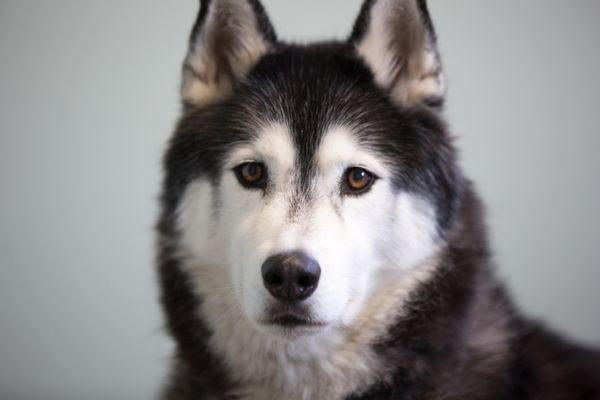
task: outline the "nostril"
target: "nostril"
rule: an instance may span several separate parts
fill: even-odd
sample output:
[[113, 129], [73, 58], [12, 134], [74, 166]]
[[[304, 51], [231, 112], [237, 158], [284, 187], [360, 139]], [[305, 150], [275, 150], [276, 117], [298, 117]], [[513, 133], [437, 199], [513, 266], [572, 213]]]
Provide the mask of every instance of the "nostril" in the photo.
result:
[[318, 281], [316, 275], [313, 274], [303, 273], [298, 278], [297, 282], [298, 286], [304, 289], [310, 288], [310, 287], [314, 286], [317, 282]]
[[270, 286], [275, 287], [280, 286], [283, 284], [283, 280], [281, 276], [275, 272], [272, 272], [265, 275], [264, 279], [265, 283]]

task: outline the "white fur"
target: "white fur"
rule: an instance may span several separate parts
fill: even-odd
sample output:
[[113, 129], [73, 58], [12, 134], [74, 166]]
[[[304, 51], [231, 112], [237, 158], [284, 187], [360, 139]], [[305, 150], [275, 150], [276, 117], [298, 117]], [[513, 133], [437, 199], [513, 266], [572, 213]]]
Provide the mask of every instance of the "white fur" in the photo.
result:
[[[288, 127], [282, 124], [273, 124], [263, 128], [252, 143], [232, 148], [218, 188], [201, 179], [189, 185], [180, 208], [178, 226], [182, 236], [181, 256], [185, 259], [184, 267], [196, 291], [203, 299], [200, 314], [214, 332], [210, 342], [213, 349], [223, 357], [237, 383], [234, 393], [248, 399], [265, 400], [286, 398], [292, 400], [317, 399], [339, 399], [381, 378], [382, 369], [371, 349], [371, 344], [385, 333], [394, 316], [403, 312], [403, 303], [418, 283], [427, 279], [435, 267], [434, 258], [438, 247], [433, 208], [426, 200], [409, 193], [395, 193], [391, 187], [389, 167], [372, 152], [359, 144], [348, 127], [333, 126], [323, 139], [317, 153], [318, 174], [312, 183], [314, 201], [299, 206], [297, 212], [289, 213], [296, 176], [296, 153]], [[326, 327], [292, 335], [280, 329], [260, 323], [273, 299], [262, 284], [261, 266], [267, 257], [288, 250], [304, 250], [320, 263], [322, 271], [317, 290], [306, 302], [315, 318], [326, 323]], [[271, 181], [268, 192], [244, 189], [237, 181], [231, 169], [245, 161], [261, 161], [267, 165]], [[380, 177], [367, 194], [359, 196], [343, 196], [338, 188], [344, 171], [350, 166], [362, 166]]]

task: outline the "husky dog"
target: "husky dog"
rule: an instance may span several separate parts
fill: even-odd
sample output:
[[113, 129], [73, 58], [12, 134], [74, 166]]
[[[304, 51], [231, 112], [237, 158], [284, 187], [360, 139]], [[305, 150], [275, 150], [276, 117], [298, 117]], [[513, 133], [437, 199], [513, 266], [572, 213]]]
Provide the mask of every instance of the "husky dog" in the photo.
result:
[[164, 311], [177, 347], [171, 377], [161, 397], [166, 400], [231, 399], [277, 400], [370, 399], [600, 399], [600, 358], [597, 353], [572, 345], [519, 315], [493, 274], [480, 201], [460, 169], [442, 111], [446, 89], [432, 23], [424, 0], [366, 0], [348, 41], [298, 45], [279, 42], [259, 0], [203, 0], [190, 40], [181, 89], [183, 111], [164, 161], [165, 173], [159, 229], [159, 267]]

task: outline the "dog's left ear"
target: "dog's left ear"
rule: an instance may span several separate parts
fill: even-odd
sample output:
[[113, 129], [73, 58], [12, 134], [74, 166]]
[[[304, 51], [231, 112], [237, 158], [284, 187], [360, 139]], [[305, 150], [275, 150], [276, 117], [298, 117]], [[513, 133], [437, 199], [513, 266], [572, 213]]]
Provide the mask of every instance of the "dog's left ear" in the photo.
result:
[[373, 72], [376, 83], [386, 91], [398, 103], [405, 106], [425, 105], [439, 108], [444, 102], [446, 89], [439, 56], [436, 46], [436, 36], [425, 0], [366, 0], [354, 27], [350, 40], [360, 55]]

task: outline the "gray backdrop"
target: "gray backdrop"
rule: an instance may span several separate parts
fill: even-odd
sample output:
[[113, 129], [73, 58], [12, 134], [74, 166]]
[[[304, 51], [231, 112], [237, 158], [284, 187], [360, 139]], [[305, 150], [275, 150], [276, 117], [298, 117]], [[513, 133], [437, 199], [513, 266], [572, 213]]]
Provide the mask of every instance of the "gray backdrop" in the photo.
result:
[[[0, 0], [0, 398], [10, 400], [151, 399], [163, 378], [171, 345], [162, 332], [153, 265], [153, 229], [160, 177], [160, 155], [178, 113], [178, 75], [187, 37], [196, 12], [196, 1]], [[431, 10], [437, 24], [450, 90], [448, 111], [467, 172], [475, 180], [487, 203], [500, 271], [523, 310], [580, 340], [600, 343], [599, 281], [600, 173], [600, 80], [597, 75], [600, 70], [600, 1], [528, 0], [431, 0]], [[280, 37], [301, 40], [346, 36], [359, 9], [359, 0], [265, 1]]]

